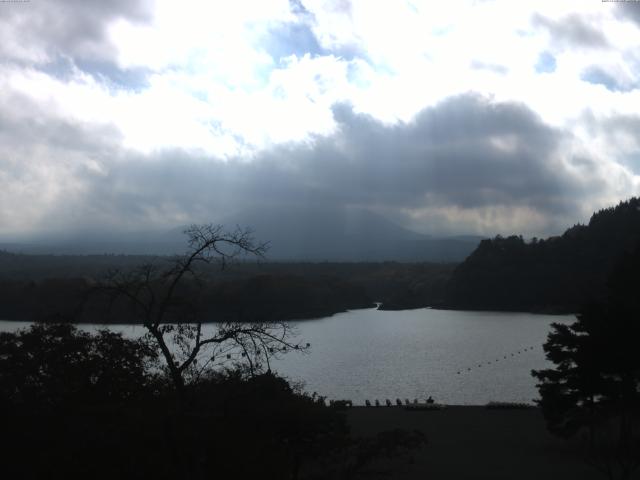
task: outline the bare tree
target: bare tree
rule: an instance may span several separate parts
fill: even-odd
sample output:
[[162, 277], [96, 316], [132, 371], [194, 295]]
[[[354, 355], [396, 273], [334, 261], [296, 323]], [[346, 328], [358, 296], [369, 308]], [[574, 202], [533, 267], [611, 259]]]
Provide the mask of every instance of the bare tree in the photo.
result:
[[255, 243], [250, 230], [238, 228], [234, 231], [228, 232], [220, 225], [193, 225], [184, 231], [188, 238], [188, 251], [184, 255], [172, 258], [167, 264], [149, 263], [127, 271], [114, 271], [108, 275], [101, 289], [110, 293], [111, 302], [124, 302], [127, 308], [146, 328], [148, 336], [155, 342], [165, 361], [168, 372], [176, 390], [181, 394], [188, 380], [198, 376], [207, 369], [236, 362], [245, 364], [252, 374], [266, 368], [270, 369], [270, 359], [291, 350], [306, 350], [309, 346], [294, 341], [295, 333], [288, 323], [250, 319], [242, 322], [226, 319], [222, 322], [203, 325], [202, 312], [198, 309], [199, 300], [198, 296], [204, 284], [205, 271], [201, 266], [217, 262], [224, 269], [229, 262], [242, 256], [263, 257], [268, 247], [268, 243]]

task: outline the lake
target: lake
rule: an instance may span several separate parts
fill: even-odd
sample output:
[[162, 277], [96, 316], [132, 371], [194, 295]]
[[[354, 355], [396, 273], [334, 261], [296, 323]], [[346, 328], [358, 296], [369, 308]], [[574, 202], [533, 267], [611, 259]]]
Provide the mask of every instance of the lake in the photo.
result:
[[[482, 312], [424, 309], [396, 311], [382, 311], [371, 308], [346, 312], [320, 319], [295, 322], [301, 341], [312, 343], [308, 354], [293, 352], [272, 363], [272, 369], [294, 381], [303, 381], [308, 392], [314, 391], [333, 399], [350, 399], [356, 404], [363, 404], [366, 399], [373, 400], [416, 398], [422, 401], [430, 395], [438, 402], [448, 404], [484, 404], [490, 401], [530, 402], [538, 396], [530, 370], [548, 367], [542, 347], [552, 323], [572, 323], [575, 317], [503, 312]], [[138, 336], [143, 327], [117, 325], [110, 327], [129, 336]], [[0, 322], [0, 330], [13, 330], [26, 324], [21, 322]]]

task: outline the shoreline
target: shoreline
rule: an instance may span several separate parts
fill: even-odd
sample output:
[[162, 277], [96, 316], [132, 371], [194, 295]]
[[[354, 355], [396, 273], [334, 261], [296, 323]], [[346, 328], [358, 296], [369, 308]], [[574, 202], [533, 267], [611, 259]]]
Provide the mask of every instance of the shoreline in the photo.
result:
[[[380, 305], [373, 304], [370, 306], [364, 307], [346, 308], [339, 310], [293, 318], [287, 318], [283, 320], [270, 320], [274, 322], [293, 322], [293, 323], [319, 320], [332, 317], [339, 314], [363, 310], [376, 310], [384, 312], [423, 310], [470, 312], [494, 313], [499, 314], [523, 314], [547, 316], [576, 316], [575, 312], [568, 313], [556, 311], [532, 311], [481, 309], [460, 308], [448, 307], [440, 305], [436, 306], [427, 306], [400, 308], [384, 308], [384, 304], [380, 303]], [[0, 318], [0, 322], [45, 323], [70, 323], [76, 325], [119, 326], [142, 326], [143, 322], [116, 322], [108, 323], [97, 321], [67, 321], [57, 322], [53, 320], [15, 319]], [[199, 323], [206, 324], [214, 324], [227, 322], [227, 320], [204, 320]], [[251, 323], [238, 321], [238, 323]], [[168, 325], [172, 322], [166, 322]]]

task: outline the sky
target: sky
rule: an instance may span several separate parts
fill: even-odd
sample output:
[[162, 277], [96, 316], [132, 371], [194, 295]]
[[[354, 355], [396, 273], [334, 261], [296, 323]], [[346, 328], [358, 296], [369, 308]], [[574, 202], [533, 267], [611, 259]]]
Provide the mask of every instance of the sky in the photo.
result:
[[591, 212], [640, 193], [640, 3], [591, 0], [516, 1], [291, 0], [177, 1], [169, 0], [32, 0], [0, 3], [0, 238], [24, 238], [49, 233], [92, 230], [129, 231], [170, 228], [193, 222], [216, 222], [255, 207], [286, 208], [290, 206], [371, 211], [415, 231], [436, 235], [461, 234], [547, 236], [589, 219]]

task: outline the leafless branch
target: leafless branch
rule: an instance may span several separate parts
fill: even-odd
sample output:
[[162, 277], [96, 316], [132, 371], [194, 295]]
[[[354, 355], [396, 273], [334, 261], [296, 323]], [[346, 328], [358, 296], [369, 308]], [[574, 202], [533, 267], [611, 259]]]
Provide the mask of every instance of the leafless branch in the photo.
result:
[[[268, 243], [255, 243], [252, 230], [238, 228], [228, 233], [221, 225], [207, 224], [203, 225], [192, 225], [184, 231], [188, 239], [188, 252], [184, 255], [173, 258], [165, 269], [156, 264], [148, 263], [126, 272], [120, 271], [110, 272], [101, 288], [111, 295], [111, 301], [124, 300], [135, 317], [140, 320], [162, 353], [176, 388], [181, 390], [185, 382], [185, 376], [192, 370], [196, 377], [201, 375], [205, 367], [228, 363], [233, 360], [244, 359], [253, 373], [264, 361], [270, 368], [270, 358], [279, 356], [282, 352], [294, 350], [304, 352], [309, 347], [293, 341], [295, 333], [289, 324], [282, 322], [265, 322], [243, 323], [227, 322], [214, 325], [210, 334], [203, 329], [202, 321], [195, 309], [195, 302], [178, 299], [178, 290], [187, 278], [195, 280], [198, 286], [202, 286], [201, 272], [197, 267], [197, 263], [219, 262], [223, 269], [231, 261], [241, 256], [263, 257], [268, 248]], [[210, 349], [212, 353], [202, 367], [197, 367], [199, 357], [205, 349]]]

